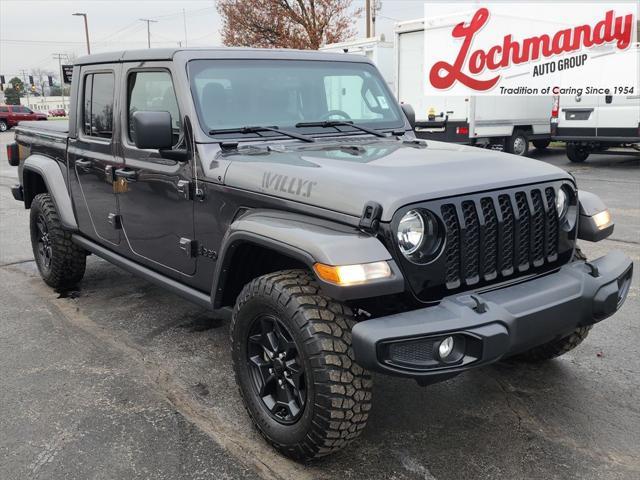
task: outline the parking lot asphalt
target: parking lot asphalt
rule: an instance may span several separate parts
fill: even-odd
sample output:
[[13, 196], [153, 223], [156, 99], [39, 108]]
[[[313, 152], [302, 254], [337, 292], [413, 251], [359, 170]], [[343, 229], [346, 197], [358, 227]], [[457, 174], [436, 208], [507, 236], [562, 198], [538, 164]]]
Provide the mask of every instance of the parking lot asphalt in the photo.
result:
[[[4, 144], [13, 139], [11, 132], [0, 134], [0, 405], [0, 479], [133, 478], [436, 479], [462, 478], [631, 479], [640, 478], [640, 304], [637, 273], [624, 309], [594, 328], [583, 345], [561, 358], [541, 365], [501, 363], [460, 375], [450, 381], [423, 388], [411, 381], [375, 375], [373, 409], [363, 437], [339, 454], [305, 466], [287, 460], [268, 447], [253, 428], [241, 404], [231, 369], [227, 322], [92, 255], [80, 290], [70, 295], [55, 293], [40, 280], [33, 261], [28, 232], [28, 212], [11, 197], [8, 187], [16, 182], [16, 169], [7, 165]], [[532, 153], [533, 157], [572, 171], [581, 188], [598, 194], [609, 205], [617, 225], [612, 237], [600, 243], [581, 245], [589, 258], [617, 248], [633, 258], [637, 272], [640, 259], [640, 158], [594, 154], [582, 165], [570, 164], [561, 148]]]

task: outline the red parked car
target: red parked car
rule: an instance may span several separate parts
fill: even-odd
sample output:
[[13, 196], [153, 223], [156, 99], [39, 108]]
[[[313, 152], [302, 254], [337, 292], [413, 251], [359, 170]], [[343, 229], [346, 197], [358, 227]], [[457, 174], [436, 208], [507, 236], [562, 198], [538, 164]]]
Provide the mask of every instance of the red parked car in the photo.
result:
[[19, 121], [40, 120], [47, 120], [47, 115], [43, 113], [33, 111], [26, 106], [18, 105], [0, 105], [0, 132], [3, 132], [17, 125]]
[[66, 116], [66, 111], [62, 108], [53, 108], [55, 109], [51, 109], [48, 111], [48, 115], [52, 117], [62, 117]]

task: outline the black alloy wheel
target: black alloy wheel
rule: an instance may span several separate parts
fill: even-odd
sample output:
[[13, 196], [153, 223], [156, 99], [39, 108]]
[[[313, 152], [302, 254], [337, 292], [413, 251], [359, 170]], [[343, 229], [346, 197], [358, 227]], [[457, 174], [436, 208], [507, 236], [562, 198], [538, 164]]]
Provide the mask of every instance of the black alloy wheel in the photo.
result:
[[255, 319], [249, 330], [247, 346], [247, 361], [254, 389], [272, 418], [281, 424], [288, 425], [295, 423], [303, 413], [306, 401], [306, 386], [304, 370], [298, 351], [292, 336], [283, 323], [273, 315], [263, 314]]
[[37, 236], [37, 242], [36, 249], [38, 257], [38, 261], [42, 269], [48, 272], [50, 272], [53, 253], [51, 240], [47, 224], [43, 214], [39, 214], [36, 220]]

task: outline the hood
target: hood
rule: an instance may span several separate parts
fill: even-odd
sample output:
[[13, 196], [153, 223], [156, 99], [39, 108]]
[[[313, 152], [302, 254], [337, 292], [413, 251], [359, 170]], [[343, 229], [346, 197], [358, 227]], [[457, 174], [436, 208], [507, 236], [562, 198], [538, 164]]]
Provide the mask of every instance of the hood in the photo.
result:
[[543, 162], [490, 150], [432, 141], [420, 145], [395, 139], [363, 140], [352, 139], [293, 146], [288, 145], [266, 146], [243, 148], [225, 156], [229, 163], [224, 179], [226, 185], [295, 201], [355, 216], [361, 216], [365, 203], [375, 201], [383, 207], [382, 221], [389, 221], [397, 209], [411, 203], [476, 192], [561, 179], [572, 179], [565, 171]]

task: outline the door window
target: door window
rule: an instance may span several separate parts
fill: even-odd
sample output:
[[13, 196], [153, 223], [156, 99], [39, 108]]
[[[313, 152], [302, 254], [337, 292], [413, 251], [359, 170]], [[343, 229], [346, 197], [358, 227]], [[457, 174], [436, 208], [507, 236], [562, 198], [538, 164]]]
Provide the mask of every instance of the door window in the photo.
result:
[[113, 129], [113, 110], [114, 88], [114, 75], [111, 73], [98, 73], [85, 76], [84, 91], [83, 131], [86, 135], [103, 138], [111, 138]]
[[135, 142], [135, 133], [132, 119], [133, 115], [136, 111], [162, 111], [170, 113], [171, 117], [174, 136], [174, 145], [178, 143], [180, 137], [181, 125], [179, 110], [176, 96], [171, 77], [169, 73], [165, 71], [142, 71], [131, 73], [128, 80], [128, 133], [130, 141]]

